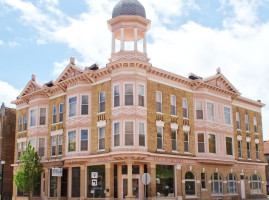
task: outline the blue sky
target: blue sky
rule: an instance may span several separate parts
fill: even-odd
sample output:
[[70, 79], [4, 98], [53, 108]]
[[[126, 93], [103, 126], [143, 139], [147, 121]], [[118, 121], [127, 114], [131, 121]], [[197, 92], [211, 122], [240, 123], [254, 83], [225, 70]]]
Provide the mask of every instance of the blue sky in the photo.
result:
[[[222, 72], [244, 96], [256, 100], [261, 99], [263, 103], [269, 104], [269, 61], [268, 57], [269, 47], [269, 0], [140, 0], [147, 12], [147, 18], [152, 21], [152, 27], [148, 35], [148, 54], [151, 59], [153, 66], [177, 73], [186, 77], [191, 72], [204, 77], [210, 76], [216, 73], [216, 68], [221, 67]], [[0, 0], [0, 101], [5, 101], [8, 106], [25, 86], [30, 79], [32, 73], [36, 74], [37, 80], [44, 83], [56, 79], [67, 64], [70, 56], [75, 56], [79, 66], [89, 66], [96, 62], [103, 68], [110, 58], [111, 36], [106, 23], [111, 17], [112, 9], [119, 0]], [[263, 109], [264, 138], [269, 140], [269, 110], [268, 106]]]

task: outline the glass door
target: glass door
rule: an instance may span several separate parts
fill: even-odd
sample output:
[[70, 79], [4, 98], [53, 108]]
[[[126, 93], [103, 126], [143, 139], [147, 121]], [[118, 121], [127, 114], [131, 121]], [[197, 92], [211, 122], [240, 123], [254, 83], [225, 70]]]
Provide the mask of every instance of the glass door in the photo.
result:
[[[137, 200], [138, 198], [139, 200], [139, 179], [134, 179], [133, 178], [132, 183], [133, 189], [132, 187], [133, 192], [133, 196], [135, 196]], [[124, 178], [123, 181], [123, 198], [128, 195], [128, 179]]]

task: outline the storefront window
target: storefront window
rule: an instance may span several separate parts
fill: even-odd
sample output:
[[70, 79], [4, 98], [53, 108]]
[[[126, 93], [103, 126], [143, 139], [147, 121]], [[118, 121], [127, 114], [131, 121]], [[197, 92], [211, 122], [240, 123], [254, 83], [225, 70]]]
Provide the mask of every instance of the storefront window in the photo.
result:
[[50, 171], [50, 197], [57, 197], [57, 176], [52, 176], [52, 168]]
[[174, 197], [174, 166], [168, 165], [156, 165], [156, 196], [159, 197]]
[[251, 194], [262, 194], [262, 183], [261, 179], [258, 175], [254, 174], [250, 177], [250, 188]]
[[68, 184], [67, 186], [68, 180], [68, 169], [63, 169], [63, 176], [61, 178], [61, 197], [67, 197], [67, 188]]
[[223, 192], [223, 183], [221, 175], [218, 173], [214, 173], [213, 175], [212, 173], [211, 180], [211, 193], [214, 194], [222, 194]]
[[196, 193], [196, 189], [194, 188], [196, 188], [195, 184], [196, 185], [195, 177], [193, 173], [191, 172], [187, 172], [185, 175], [185, 191], [186, 195], [195, 195]]
[[75, 197], [80, 197], [80, 167], [75, 167], [73, 168], [72, 169], [72, 195], [70, 196]]
[[[105, 198], [105, 167], [104, 165], [101, 165], [97, 166], [89, 166], [88, 169], [87, 187], [87, 197], [89, 198], [93, 198], [93, 194], [92, 191], [94, 191], [94, 198]], [[91, 172], [97, 172], [98, 174], [97, 182], [97, 186], [92, 186], [92, 183]]]

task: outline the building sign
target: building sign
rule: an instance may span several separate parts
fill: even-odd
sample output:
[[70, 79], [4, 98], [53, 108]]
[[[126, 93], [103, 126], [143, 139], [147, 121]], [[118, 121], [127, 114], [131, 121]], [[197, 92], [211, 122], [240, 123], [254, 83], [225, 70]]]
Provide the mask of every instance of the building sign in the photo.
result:
[[98, 177], [98, 172], [91, 172], [91, 178], [93, 179], [97, 179]]
[[52, 168], [52, 176], [57, 176], [61, 177], [62, 175], [62, 168]]
[[92, 179], [92, 186], [97, 186], [97, 179]]

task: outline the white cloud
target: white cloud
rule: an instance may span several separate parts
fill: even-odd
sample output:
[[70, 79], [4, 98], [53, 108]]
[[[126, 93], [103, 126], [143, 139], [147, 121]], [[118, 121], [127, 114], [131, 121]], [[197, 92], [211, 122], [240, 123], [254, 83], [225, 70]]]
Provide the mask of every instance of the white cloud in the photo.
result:
[[0, 42], [0, 46], [4, 44], [4, 43], [1, 39]]
[[11, 47], [16, 47], [20, 45], [20, 44], [14, 41], [10, 42], [8, 42], [8, 45]]
[[15, 107], [12, 103], [11, 105], [11, 101], [15, 100], [18, 95], [19, 95], [21, 90], [14, 88], [13, 86], [6, 82], [0, 81], [0, 103], [4, 102], [6, 106], [11, 107]]
[[13, 29], [9, 26], [7, 26], [6, 29], [7, 31], [11, 32]]
[[53, 75], [58, 76], [60, 75], [69, 63], [69, 61], [67, 60], [65, 60], [61, 62], [54, 62], [54, 64]]

